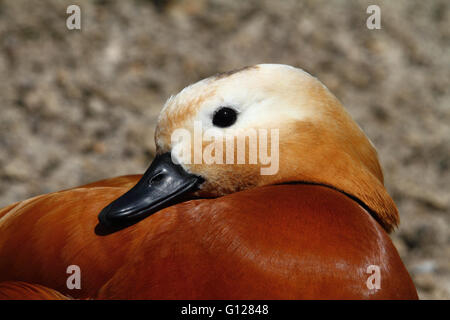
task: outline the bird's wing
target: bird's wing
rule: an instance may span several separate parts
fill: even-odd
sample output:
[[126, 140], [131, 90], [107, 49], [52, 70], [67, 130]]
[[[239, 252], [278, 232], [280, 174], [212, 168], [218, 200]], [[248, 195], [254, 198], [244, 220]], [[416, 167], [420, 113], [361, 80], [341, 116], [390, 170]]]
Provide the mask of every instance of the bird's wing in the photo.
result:
[[[108, 235], [96, 234], [97, 217], [102, 208], [129, 189], [137, 178], [112, 180], [34, 198], [9, 207], [0, 220], [0, 281], [18, 280], [42, 285], [79, 299], [89, 298], [112, 299], [122, 298], [149, 299], [230, 299], [277, 298], [281, 299], [346, 298], [361, 299], [418, 298], [414, 286], [390, 238], [369, 213], [344, 194], [327, 187], [311, 185], [279, 185], [251, 189], [215, 199], [187, 201], [164, 209], [132, 226]], [[81, 271], [81, 290], [68, 290], [66, 283], [68, 277], [67, 268], [71, 265], [78, 265]], [[371, 265], [379, 265], [381, 274], [381, 289], [369, 290], [365, 283], [370, 276], [366, 269]]]
[[0, 300], [70, 300], [71, 298], [62, 294], [55, 290], [36, 284], [32, 284], [24, 282], [16, 281], [8, 281], [0, 283]]

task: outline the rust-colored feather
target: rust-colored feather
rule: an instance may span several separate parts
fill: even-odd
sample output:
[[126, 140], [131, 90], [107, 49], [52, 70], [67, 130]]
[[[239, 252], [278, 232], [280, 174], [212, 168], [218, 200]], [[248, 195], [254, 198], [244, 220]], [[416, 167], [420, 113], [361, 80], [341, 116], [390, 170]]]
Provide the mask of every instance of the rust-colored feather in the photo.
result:
[[[141, 176], [130, 176], [107, 180], [77, 188], [41, 196], [11, 206], [1, 211], [0, 226], [0, 281], [22, 281], [39, 285], [39, 294], [29, 296], [29, 285], [16, 285], [9, 290], [0, 290], [3, 298], [51, 298], [54, 290], [73, 298], [130, 299], [412, 299], [417, 298], [415, 288], [389, 237], [380, 225], [358, 204], [343, 194], [330, 188], [314, 185], [284, 185], [255, 188], [214, 199], [192, 200], [166, 208], [130, 227], [108, 235], [96, 235], [97, 215], [104, 206], [128, 190]], [[381, 266], [381, 290], [368, 289], [366, 267], [371, 264]], [[81, 290], [66, 288], [67, 267], [74, 264], [81, 267]], [[52, 289], [48, 296], [40, 291], [41, 285]]]
[[70, 298], [52, 289], [39, 285], [35, 284], [31, 284], [23, 282], [2, 282], [0, 285], [0, 300], [70, 300]]

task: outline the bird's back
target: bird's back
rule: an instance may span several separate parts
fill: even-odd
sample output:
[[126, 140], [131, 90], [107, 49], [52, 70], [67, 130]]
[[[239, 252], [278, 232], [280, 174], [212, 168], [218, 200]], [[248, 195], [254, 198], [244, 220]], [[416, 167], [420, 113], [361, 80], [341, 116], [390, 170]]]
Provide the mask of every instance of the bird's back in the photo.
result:
[[[103, 181], [73, 189], [30, 199], [0, 210], [0, 281], [21, 281], [43, 285], [76, 298], [185, 299], [373, 299], [418, 298], [414, 286], [389, 237], [376, 221], [358, 204], [343, 194], [330, 188], [316, 185], [281, 185], [256, 188], [213, 199], [192, 200], [166, 208], [134, 225], [111, 234], [103, 235], [96, 231], [98, 212], [107, 204], [128, 190], [140, 176], [128, 176]], [[69, 290], [66, 285], [68, 265], [78, 265], [81, 270], [81, 290]], [[370, 265], [379, 266], [380, 288], [368, 289], [367, 279], [372, 275], [366, 271]]]

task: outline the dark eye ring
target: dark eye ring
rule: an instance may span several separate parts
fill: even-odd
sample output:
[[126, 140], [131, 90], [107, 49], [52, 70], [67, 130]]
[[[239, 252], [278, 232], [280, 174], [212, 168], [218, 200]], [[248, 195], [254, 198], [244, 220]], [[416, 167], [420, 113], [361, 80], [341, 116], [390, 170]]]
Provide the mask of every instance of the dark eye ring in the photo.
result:
[[237, 119], [237, 112], [235, 109], [228, 107], [221, 107], [217, 110], [216, 110], [213, 116], [213, 125], [222, 128], [229, 127], [235, 123]]

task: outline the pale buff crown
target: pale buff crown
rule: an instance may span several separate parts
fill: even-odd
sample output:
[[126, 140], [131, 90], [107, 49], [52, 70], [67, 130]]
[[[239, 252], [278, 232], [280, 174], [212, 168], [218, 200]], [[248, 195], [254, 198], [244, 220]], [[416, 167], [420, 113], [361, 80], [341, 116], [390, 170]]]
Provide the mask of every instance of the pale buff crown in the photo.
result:
[[344, 192], [360, 202], [389, 232], [399, 221], [396, 206], [384, 188], [382, 171], [373, 145], [335, 97], [319, 80], [300, 69], [285, 65], [271, 64], [262, 64], [235, 71], [212, 76], [187, 87], [167, 101], [160, 115], [155, 136], [158, 153], [170, 152], [174, 147], [171, 142], [171, 136], [175, 129], [183, 128], [193, 132], [194, 122], [201, 123], [204, 130], [213, 128], [212, 117], [217, 109], [224, 106], [230, 106], [239, 112], [237, 120], [229, 129], [215, 128], [220, 132], [232, 129], [279, 129], [279, 171], [273, 175], [260, 175], [260, 165], [238, 164], [183, 164], [186, 170], [201, 176], [206, 180], [198, 193], [202, 195], [218, 196], [254, 187], [279, 183], [304, 182], [323, 184]]

